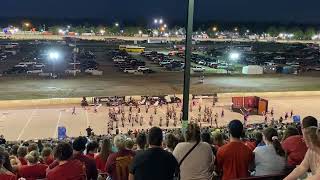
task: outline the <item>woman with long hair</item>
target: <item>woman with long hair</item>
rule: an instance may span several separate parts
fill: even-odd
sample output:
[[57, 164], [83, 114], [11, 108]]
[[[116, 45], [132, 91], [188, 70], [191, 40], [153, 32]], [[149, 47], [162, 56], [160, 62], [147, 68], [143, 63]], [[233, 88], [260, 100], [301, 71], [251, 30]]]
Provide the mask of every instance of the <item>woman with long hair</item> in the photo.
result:
[[285, 153], [280, 143], [277, 131], [273, 128], [266, 128], [263, 132], [263, 140], [266, 145], [264, 146], [260, 146], [255, 148], [254, 152], [255, 158], [255, 176], [260, 176], [276, 174], [282, 173], [284, 171], [286, 163], [285, 157]]
[[107, 139], [103, 139], [101, 145], [100, 144], [101, 149], [99, 153], [94, 157], [95, 159], [96, 164], [97, 168], [100, 173], [105, 173], [105, 167], [107, 160], [109, 156], [112, 152], [112, 145], [110, 139], [106, 138]]

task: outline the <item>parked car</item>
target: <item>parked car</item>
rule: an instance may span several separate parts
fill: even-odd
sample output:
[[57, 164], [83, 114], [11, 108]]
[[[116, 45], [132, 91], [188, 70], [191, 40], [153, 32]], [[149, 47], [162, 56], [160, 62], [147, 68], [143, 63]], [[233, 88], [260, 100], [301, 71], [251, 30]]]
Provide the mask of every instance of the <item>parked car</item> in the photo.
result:
[[27, 68], [23, 67], [14, 67], [4, 72], [4, 74], [15, 74], [26, 73], [27, 72]]
[[145, 71], [150, 69], [144, 66], [138, 66], [137, 69], [139, 71]]
[[25, 62], [20, 62], [19, 64], [33, 65], [38, 63], [34, 61], [33, 61], [29, 61]]
[[33, 67], [38, 68], [42, 68], [46, 66], [42, 63], [36, 63], [38, 64], [34, 64]]
[[70, 62], [69, 65], [78, 65], [82, 64], [78, 61], [74, 62]]
[[205, 68], [200, 66], [194, 66], [196, 67], [192, 67], [192, 71], [197, 72], [204, 72], [205, 70]]
[[171, 61], [167, 60], [162, 60], [164, 61], [160, 61], [159, 64], [159, 65], [164, 66], [171, 63]]
[[122, 71], [125, 73], [134, 73], [138, 72], [138, 70], [131, 68], [126, 68]]
[[18, 67], [27, 68], [29, 66], [26, 64], [20, 63], [16, 65], [13, 67]]
[[28, 69], [27, 74], [38, 74], [43, 72], [43, 70], [41, 69], [35, 69], [31, 70], [29, 70]]
[[82, 71], [79, 69], [68, 69], [64, 71], [66, 72], [64, 73], [70, 74], [79, 73]]
[[197, 62], [199, 63], [197, 64], [202, 65], [206, 65], [206, 61], [202, 60], [201, 60]]

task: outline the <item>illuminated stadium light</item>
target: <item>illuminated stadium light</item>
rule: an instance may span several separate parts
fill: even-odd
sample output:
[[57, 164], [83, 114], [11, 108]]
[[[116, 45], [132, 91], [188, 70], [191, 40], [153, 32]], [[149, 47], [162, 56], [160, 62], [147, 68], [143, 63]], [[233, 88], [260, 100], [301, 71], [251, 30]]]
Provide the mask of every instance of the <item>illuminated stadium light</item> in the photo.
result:
[[229, 59], [233, 61], [235, 61], [239, 59], [240, 58], [240, 54], [237, 52], [231, 52], [229, 55]]
[[60, 56], [58, 52], [53, 51], [49, 53], [49, 59], [54, 60], [58, 59]]

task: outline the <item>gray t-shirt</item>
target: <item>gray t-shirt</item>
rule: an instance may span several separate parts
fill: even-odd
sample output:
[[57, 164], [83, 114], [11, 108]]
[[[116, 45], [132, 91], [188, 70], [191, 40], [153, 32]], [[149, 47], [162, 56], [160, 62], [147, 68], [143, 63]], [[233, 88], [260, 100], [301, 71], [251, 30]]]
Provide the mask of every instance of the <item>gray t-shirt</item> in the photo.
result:
[[[211, 147], [208, 143], [202, 142], [200, 142], [191, 153], [187, 156], [183, 162], [180, 167], [180, 171], [181, 179], [184, 180], [205, 180], [212, 179], [213, 172], [214, 158], [213, 151], [212, 153]], [[175, 148], [173, 152], [173, 154], [179, 163], [185, 154], [192, 148], [195, 143], [185, 142], [181, 143], [179, 143]]]
[[264, 145], [266, 146], [262, 146], [256, 147], [254, 151], [253, 150], [255, 157], [255, 167], [256, 165], [255, 172], [255, 176], [260, 176], [267, 175], [278, 174], [282, 173], [285, 168], [286, 162], [285, 157], [279, 156], [276, 152], [273, 146], [274, 145]]

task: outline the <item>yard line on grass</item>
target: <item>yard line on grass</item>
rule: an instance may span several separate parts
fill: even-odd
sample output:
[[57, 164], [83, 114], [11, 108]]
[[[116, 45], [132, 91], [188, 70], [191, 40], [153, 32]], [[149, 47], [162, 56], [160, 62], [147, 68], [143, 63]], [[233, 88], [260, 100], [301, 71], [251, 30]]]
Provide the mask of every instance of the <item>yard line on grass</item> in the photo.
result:
[[25, 130], [28, 126], [31, 121], [34, 114], [37, 110], [38, 109], [34, 109], [31, 114], [30, 117], [29, 117], [27, 122], [21, 131], [17, 139], [17, 141], [19, 141]]
[[53, 137], [54, 139], [56, 134], [58, 138], [57, 132], [58, 134], [58, 129], [60, 122], [62, 113], [60, 110], [58, 119], [57, 124], [52, 137]]

